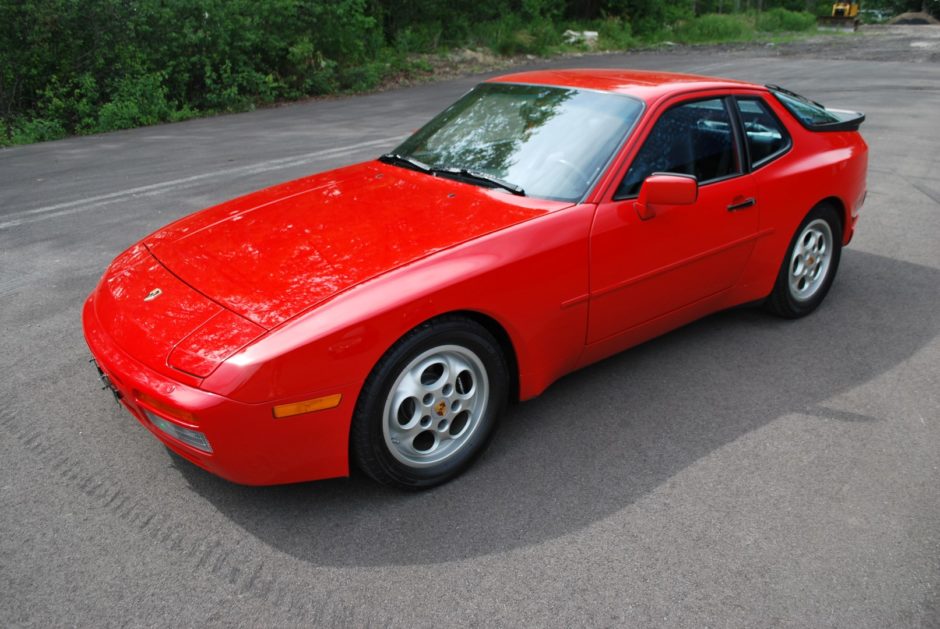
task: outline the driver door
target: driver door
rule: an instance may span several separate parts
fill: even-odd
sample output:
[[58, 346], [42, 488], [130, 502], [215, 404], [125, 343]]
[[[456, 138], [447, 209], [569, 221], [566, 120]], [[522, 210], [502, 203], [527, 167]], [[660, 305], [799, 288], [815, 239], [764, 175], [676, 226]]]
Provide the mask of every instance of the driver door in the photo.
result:
[[[752, 176], [746, 173], [738, 135], [730, 111], [731, 99], [715, 97], [678, 103], [662, 112], [624, 176], [611, 200], [599, 205], [591, 236], [591, 300], [587, 342], [590, 346], [726, 290], [737, 281], [751, 253], [758, 224], [756, 189]], [[634, 204], [647, 176], [661, 171], [696, 176], [699, 185], [697, 201], [690, 205], [658, 205], [650, 218], [641, 218]]]

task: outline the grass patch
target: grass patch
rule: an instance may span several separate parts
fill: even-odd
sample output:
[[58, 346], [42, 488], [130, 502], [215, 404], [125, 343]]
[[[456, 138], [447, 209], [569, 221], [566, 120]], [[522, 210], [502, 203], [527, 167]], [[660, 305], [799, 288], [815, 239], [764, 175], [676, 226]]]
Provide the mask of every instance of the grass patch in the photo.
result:
[[798, 12], [790, 11], [780, 8], [775, 8], [762, 13], [756, 18], [756, 25], [759, 31], [774, 33], [787, 32], [803, 32], [816, 29], [816, 16], [807, 12]]
[[718, 43], [749, 40], [754, 38], [756, 34], [752, 21], [748, 16], [740, 15], [707, 14], [697, 18], [680, 22], [675, 27], [675, 39], [682, 43], [698, 44], [709, 43]]

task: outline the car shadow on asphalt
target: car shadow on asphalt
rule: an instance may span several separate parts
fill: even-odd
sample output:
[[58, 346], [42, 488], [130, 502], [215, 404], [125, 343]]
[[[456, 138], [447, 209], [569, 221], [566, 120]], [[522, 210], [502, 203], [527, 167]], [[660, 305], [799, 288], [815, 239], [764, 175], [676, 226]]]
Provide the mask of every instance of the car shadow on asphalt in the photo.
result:
[[798, 321], [781, 320], [754, 308], [736, 309], [712, 316], [561, 379], [538, 398], [511, 408], [490, 448], [467, 473], [447, 485], [416, 494], [381, 487], [362, 477], [275, 487], [244, 487], [219, 479], [173, 455], [173, 464], [194, 490], [247, 533], [296, 558], [319, 565], [387, 565], [439, 563], [500, 552], [537, 543], [584, 528], [637, 501], [698, 460], [742, 436], [788, 414], [799, 413], [822, 421], [861, 422], [891, 421], [892, 417], [873, 417], [836, 408], [828, 400], [901, 364], [937, 335], [940, 319], [935, 303], [940, 270], [853, 250], [846, 250], [838, 278], [825, 304], [815, 314]]

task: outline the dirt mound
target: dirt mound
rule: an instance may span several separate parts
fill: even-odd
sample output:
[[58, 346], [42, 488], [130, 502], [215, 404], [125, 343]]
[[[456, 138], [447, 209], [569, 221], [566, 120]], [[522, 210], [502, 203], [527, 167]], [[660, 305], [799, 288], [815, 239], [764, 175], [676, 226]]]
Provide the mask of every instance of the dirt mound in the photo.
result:
[[888, 23], [894, 25], [935, 25], [940, 24], [940, 21], [927, 13], [919, 12], [907, 12], [897, 16], [889, 21]]

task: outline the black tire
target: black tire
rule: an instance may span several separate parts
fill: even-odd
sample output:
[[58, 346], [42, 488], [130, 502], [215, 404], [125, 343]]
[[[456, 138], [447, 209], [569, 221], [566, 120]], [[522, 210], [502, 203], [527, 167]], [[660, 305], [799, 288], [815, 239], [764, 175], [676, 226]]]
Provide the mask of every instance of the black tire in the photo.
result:
[[475, 321], [457, 316], [443, 316], [414, 328], [388, 350], [373, 369], [363, 386], [353, 415], [350, 439], [352, 459], [361, 470], [379, 483], [414, 489], [431, 487], [450, 480], [462, 472], [485, 449], [507, 404], [509, 375], [505, 358], [498, 342], [488, 330]]
[[[764, 305], [770, 312], [785, 318], [798, 318], [808, 315], [822, 303], [830, 288], [837, 272], [841, 256], [842, 240], [842, 224], [836, 209], [828, 203], [821, 203], [809, 212], [795, 232], [780, 267], [773, 290]], [[823, 269], [814, 249], [810, 249], [808, 253], [797, 251], [797, 247], [805, 246], [807, 242], [815, 243], [826, 235], [826, 227], [829, 235], [828, 262]], [[819, 274], [814, 276], [810, 270], [812, 265], [805, 264], [807, 259], [815, 263], [820, 270]], [[798, 269], [806, 269], [806, 276], [799, 277]], [[815, 233], [817, 240], [811, 239]]]

